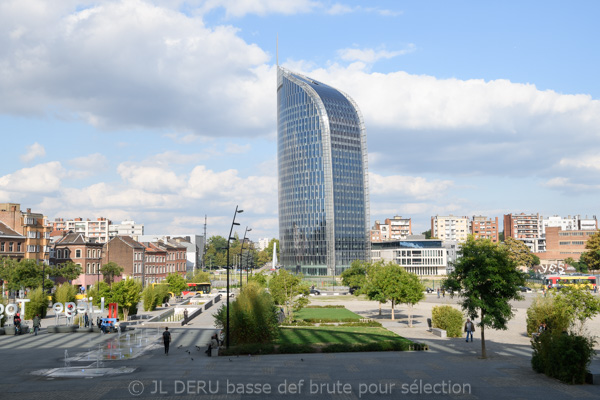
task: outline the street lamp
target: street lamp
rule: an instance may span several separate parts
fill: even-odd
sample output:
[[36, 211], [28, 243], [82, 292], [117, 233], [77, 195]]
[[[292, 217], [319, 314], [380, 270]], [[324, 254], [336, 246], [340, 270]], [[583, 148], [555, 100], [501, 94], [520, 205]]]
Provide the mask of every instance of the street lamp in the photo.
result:
[[229, 305], [230, 289], [229, 278], [231, 265], [230, 264], [230, 240], [232, 239], [231, 235], [233, 230], [233, 225], [241, 225], [235, 222], [236, 215], [243, 212], [243, 210], [238, 210], [238, 206], [236, 204], [236, 209], [233, 218], [229, 236], [228, 235], [227, 254], [227, 294], [226, 292], [227, 298], [227, 309], [226, 313], [227, 313], [226, 319], [227, 323], [226, 332], [226, 348], [229, 348], [230, 326], [230, 318]]
[[246, 238], [246, 233], [252, 231], [252, 229], [247, 227], [246, 227], [244, 235], [241, 246], [240, 255], [240, 292], [242, 288], [243, 271], [243, 267], [242, 269], [243, 263], [243, 249]]

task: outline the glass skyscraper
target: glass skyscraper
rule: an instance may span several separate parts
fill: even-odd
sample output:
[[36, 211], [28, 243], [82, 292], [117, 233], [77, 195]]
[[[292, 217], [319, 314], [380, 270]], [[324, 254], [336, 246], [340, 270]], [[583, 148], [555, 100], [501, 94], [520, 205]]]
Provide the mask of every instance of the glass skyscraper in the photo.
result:
[[277, 86], [278, 106], [278, 146], [280, 263], [287, 269], [296, 270], [298, 266], [304, 275], [326, 275], [339, 274], [355, 260], [370, 260], [368, 172], [367, 163], [366, 132], [362, 116], [355, 102], [347, 95], [332, 87], [302, 75], [278, 67]]

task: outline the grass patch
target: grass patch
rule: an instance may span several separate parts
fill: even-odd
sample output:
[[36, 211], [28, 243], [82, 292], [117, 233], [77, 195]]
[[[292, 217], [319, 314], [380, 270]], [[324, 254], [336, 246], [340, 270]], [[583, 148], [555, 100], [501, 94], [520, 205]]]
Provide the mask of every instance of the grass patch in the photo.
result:
[[344, 308], [321, 307], [323, 308], [310, 307], [312, 308], [304, 308], [294, 314], [294, 318], [297, 320], [307, 320], [312, 321], [323, 320], [328, 322], [360, 320], [362, 317]]
[[283, 344], [316, 345], [343, 344], [350, 345], [374, 343], [382, 341], [405, 342], [409, 344], [412, 342], [384, 328], [380, 327], [330, 326], [324, 327], [282, 327], [276, 344], [285, 345]]

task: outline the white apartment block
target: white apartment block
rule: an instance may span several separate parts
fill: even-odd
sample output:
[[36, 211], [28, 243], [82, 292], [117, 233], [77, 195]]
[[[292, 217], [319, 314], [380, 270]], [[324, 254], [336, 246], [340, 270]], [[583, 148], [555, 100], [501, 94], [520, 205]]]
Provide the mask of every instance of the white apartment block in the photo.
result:
[[55, 220], [55, 229], [59, 229], [64, 227], [64, 231], [70, 231], [83, 234], [90, 242], [105, 243], [109, 240], [109, 228], [111, 221], [105, 218], [101, 217], [94, 220], [84, 220], [81, 218], [76, 218], [72, 220], [63, 221]]
[[395, 216], [392, 218], [387, 218], [382, 224], [380, 221], [376, 221], [371, 231], [371, 240], [377, 242], [395, 240], [403, 240], [408, 238], [412, 233], [411, 218], [403, 218], [400, 216]]
[[556, 215], [546, 218], [542, 218], [542, 232], [545, 236], [545, 231], [547, 227], [559, 227], [562, 231], [585, 230], [597, 230], [597, 220], [595, 216], [591, 218], [583, 218], [579, 215], [571, 216], [569, 215], [566, 219]]
[[259, 238], [258, 241], [257, 247], [260, 252], [268, 247], [271, 240], [270, 238]]
[[466, 240], [470, 232], [470, 222], [469, 217], [464, 216], [462, 217], [450, 215], [451, 216], [435, 216], [431, 218], [431, 237], [439, 239], [443, 241], [455, 241], [462, 242]]
[[108, 232], [110, 238], [118, 236], [131, 236], [135, 241], [140, 236], [144, 235], [144, 224], [137, 224], [133, 221], [129, 220], [130, 221], [122, 221], [121, 224], [113, 224], [109, 225]]

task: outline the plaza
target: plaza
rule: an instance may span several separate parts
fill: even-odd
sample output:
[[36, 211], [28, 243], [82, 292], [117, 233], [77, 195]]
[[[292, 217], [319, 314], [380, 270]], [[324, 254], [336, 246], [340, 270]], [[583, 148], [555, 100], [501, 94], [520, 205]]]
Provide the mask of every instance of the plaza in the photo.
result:
[[[398, 307], [395, 321], [390, 320], [390, 304], [383, 304], [380, 318], [378, 303], [358, 299], [352, 296], [311, 296], [312, 304], [342, 304], [360, 315], [378, 320], [387, 328], [407, 338], [429, 344], [429, 351], [408, 352], [346, 353], [250, 356], [209, 358], [203, 352], [215, 330], [211, 310], [197, 317], [188, 326], [178, 327], [171, 325], [172, 341], [169, 356], [165, 356], [156, 327], [148, 328], [148, 338], [154, 336], [154, 345], [138, 357], [127, 359], [103, 360], [100, 367], [120, 369], [126, 372], [90, 378], [56, 378], [31, 374], [35, 371], [65, 367], [65, 350], [72, 357], [108, 343], [116, 334], [103, 335], [92, 333], [49, 334], [43, 329], [40, 335], [0, 336], [0, 347], [3, 362], [0, 368], [0, 398], [49, 399], [126, 399], [137, 398], [280, 399], [297, 398], [322, 399], [448, 398], [453, 399], [600, 399], [600, 385], [567, 385], [533, 371], [530, 366], [531, 348], [525, 333], [525, 311], [535, 294], [526, 294], [526, 300], [515, 303], [516, 315], [510, 322], [508, 331], [485, 330], [489, 359], [480, 359], [480, 332], [476, 332], [474, 343], [465, 343], [464, 338], [441, 339], [428, 332], [426, 322], [434, 305], [455, 303], [456, 299], [431, 294], [414, 308], [414, 328], [407, 328], [405, 307]], [[94, 364], [94, 360], [70, 361], [70, 367], [87, 368]], [[588, 322], [590, 332], [600, 332], [600, 317]], [[44, 319], [43, 327], [53, 323], [52, 317]], [[596, 357], [594, 367], [598, 366], [600, 360]]]

